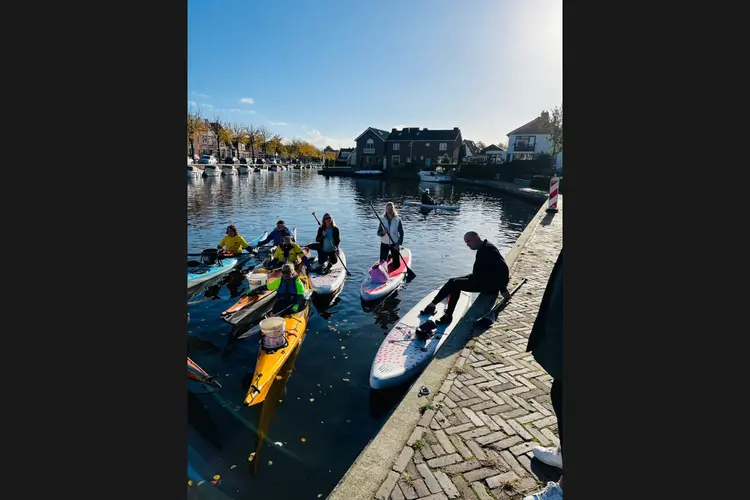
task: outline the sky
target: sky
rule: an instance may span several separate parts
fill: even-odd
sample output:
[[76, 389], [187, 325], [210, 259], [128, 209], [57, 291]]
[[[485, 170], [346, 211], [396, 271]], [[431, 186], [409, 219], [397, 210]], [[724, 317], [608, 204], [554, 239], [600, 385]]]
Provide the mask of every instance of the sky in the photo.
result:
[[405, 127], [440, 129], [461, 128], [463, 138], [488, 144], [508, 143], [506, 134], [562, 102], [562, 0], [380, 0], [376, 2], [353, 0], [188, 0], [188, 110], [199, 109], [206, 118], [219, 118], [234, 123], [261, 125], [287, 139], [299, 138], [319, 147], [354, 147], [354, 139], [370, 126], [386, 130]]

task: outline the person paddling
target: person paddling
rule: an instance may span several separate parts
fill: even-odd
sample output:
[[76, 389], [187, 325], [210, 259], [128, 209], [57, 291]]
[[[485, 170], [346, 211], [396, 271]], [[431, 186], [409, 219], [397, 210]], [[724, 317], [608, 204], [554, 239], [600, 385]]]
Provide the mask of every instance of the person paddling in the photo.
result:
[[322, 224], [318, 229], [316, 237], [316, 243], [309, 244], [307, 248], [318, 251], [318, 260], [321, 267], [321, 273], [324, 274], [328, 272], [332, 266], [338, 262], [337, 252], [340, 244], [340, 231], [331, 215], [329, 213], [325, 213], [322, 220]]
[[429, 189], [425, 189], [422, 195], [421, 202], [424, 205], [436, 205], [436, 202], [431, 198]]
[[263, 246], [269, 242], [273, 241], [273, 246], [279, 246], [284, 236], [289, 236], [293, 238], [291, 231], [287, 228], [283, 220], [278, 220], [276, 226], [276, 228], [272, 231], [269, 234], [265, 239], [259, 242], [257, 246]]
[[250, 252], [252, 248], [250, 244], [240, 235], [238, 234], [236, 226], [232, 224], [227, 227], [226, 231], [226, 235], [222, 238], [217, 247], [221, 256], [232, 256], [241, 254], [242, 249], [246, 249]]
[[300, 258], [307, 269], [310, 269], [310, 263], [300, 246], [296, 243], [292, 241], [292, 235], [285, 235], [282, 240], [280, 245], [278, 245], [269, 264], [269, 268], [274, 268], [276, 265], [289, 263], [296, 264]]
[[400, 247], [403, 243], [404, 235], [403, 226], [393, 203], [389, 201], [386, 205], [385, 214], [383, 217], [383, 223], [380, 224], [377, 231], [377, 235], [381, 237], [380, 252], [380, 262], [387, 262], [390, 253], [393, 263], [389, 271], [397, 270], [400, 266]]
[[305, 301], [304, 294], [305, 290], [302, 282], [291, 263], [283, 264], [281, 272], [282, 276], [257, 289], [256, 293], [268, 290], [277, 292], [277, 296], [272, 310], [272, 314], [277, 314], [286, 310], [291, 314], [298, 312], [300, 308], [304, 306]]
[[510, 299], [510, 295], [507, 288], [509, 280], [509, 269], [504, 259], [496, 246], [487, 240], [483, 240], [478, 232], [470, 231], [464, 235], [464, 242], [472, 250], [477, 251], [472, 273], [465, 276], [449, 279], [430, 303], [420, 314], [435, 314], [437, 305], [448, 296], [449, 300], [445, 312], [436, 324], [449, 324], [453, 321], [452, 315], [458, 302], [461, 291], [485, 293], [501, 293], [503, 298]]

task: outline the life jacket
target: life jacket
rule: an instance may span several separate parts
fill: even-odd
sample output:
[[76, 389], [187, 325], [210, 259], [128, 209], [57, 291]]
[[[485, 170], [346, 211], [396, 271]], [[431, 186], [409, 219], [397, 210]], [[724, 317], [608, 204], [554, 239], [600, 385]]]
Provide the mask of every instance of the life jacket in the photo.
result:
[[384, 234], [381, 238], [381, 242], [388, 245], [397, 244], [399, 240], [400, 236], [398, 229], [399, 229], [400, 218], [398, 216], [394, 216], [390, 221], [386, 217], [382, 217], [383, 225], [390, 234], [392, 241], [389, 238], [388, 234]]
[[293, 279], [283, 279], [277, 291], [277, 295], [275, 307], [278, 309], [289, 307], [298, 301], [298, 295], [296, 288], [296, 283], [297, 277]]

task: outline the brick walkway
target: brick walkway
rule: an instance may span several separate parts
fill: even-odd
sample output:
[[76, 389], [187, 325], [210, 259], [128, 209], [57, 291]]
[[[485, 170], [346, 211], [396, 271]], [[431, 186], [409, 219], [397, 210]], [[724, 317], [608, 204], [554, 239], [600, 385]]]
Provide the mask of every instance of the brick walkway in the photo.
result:
[[549, 479], [557, 479], [558, 472], [533, 459], [532, 448], [536, 445], [555, 446], [559, 443], [555, 416], [549, 398], [551, 379], [526, 351], [527, 340], [535, 319], [550, 274], [562, 245], [562, 210], [553, 216], [546, 214], [530, 237], [511, 270], [511, 285], [525, 277], [529, 279], [518, 291], [492, 327], [469, 341], [436, 395], [422, 409], [424, 413], [376, 495], [376, 499], [432, 499], [460, 498], [486, 500], [518, 499], [535, 490]]

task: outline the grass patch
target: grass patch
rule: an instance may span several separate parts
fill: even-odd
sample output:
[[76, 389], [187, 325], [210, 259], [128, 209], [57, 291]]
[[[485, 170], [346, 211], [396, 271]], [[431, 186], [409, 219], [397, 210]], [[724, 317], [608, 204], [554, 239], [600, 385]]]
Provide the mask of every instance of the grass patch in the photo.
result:
[[404, 482], [410, 486], [413, 486], [413, 484], [416, 480], [417, 479], [407, 472], [403, 472], [401, 476], [401, 479], [405, 481]]
[[517, 487], [516, 489], [517, 480], [510, 480], [506, 481], [501, 481], [498, 487], [503, 491], [509, 493], [516, 491]]
[[418, 439], [410, 446], [415, 450], [419, 451], [424, 448], [426, 444], [424, 440], [422, 439]]
[[424, 414], [427, 410], [434, 410], [435, 408], [435, 406], [430, 402], [428, 402], [420, 407], [419, 410], [420, 414]]

